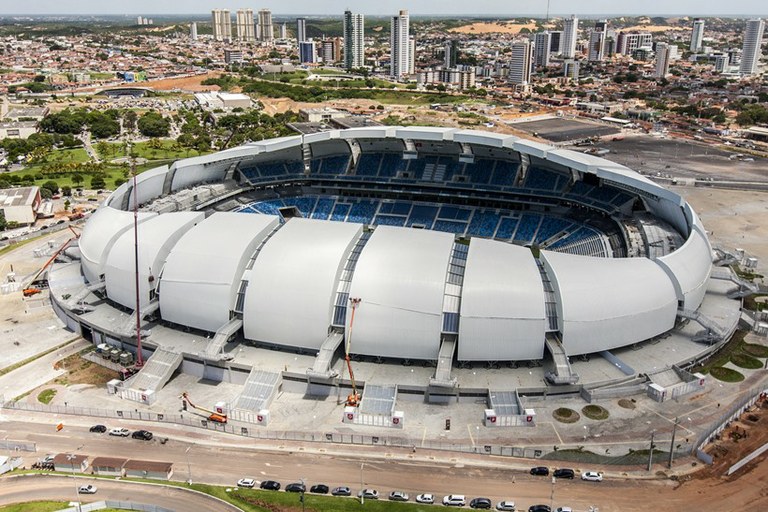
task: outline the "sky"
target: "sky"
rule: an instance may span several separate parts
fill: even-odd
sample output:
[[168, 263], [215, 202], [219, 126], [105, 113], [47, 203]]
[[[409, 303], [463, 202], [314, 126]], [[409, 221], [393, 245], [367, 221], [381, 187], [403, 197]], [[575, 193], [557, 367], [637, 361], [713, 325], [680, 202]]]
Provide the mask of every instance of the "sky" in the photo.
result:
[[[124, 14], [128, 15], [175, 14], [204, 14], [215, 8], [229, 8], [233, 10], [244, 7], [253, 9], [268, 8], [276, 15], [314, 14], [325, 15], [341, 14], [345, 10], [371, 15], [391, 15], [402, 9], [408, 9], [412, 15], [424, 14], [461, 15], [543, 16], [547, 9], [547, 0], [475, 0], [468, 2], [457, 0], [264, 0], [253, 1], [235, 0], [30, 0], [23, 2], [0, 0], [0, 15], [17, 14]], [[730, 2], [719, 0], [549, 0], [551, 14], [566, 14], [618, 16], [625, 15], [746, 15], [768, 17], [768, 0], [739, 0]]]

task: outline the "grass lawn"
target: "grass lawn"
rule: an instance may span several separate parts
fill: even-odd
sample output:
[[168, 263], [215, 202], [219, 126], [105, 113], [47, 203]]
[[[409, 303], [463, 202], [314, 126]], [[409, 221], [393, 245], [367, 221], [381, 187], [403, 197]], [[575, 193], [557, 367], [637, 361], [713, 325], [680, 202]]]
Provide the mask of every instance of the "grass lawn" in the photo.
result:
[[141, 142], [133, 145], [133, 151], [136, 156], [150, 161], [163, 160], [169, 160], [186, 158], [198, 156], [212, 152], [202, 153], [194, 149], [175, 149], [175, 141], [167, 140], [161, 140], [162, 148], [156, 149], [150, 147], [148, 142]]
[[38, 394], [37, 400], [42, 403], [48, 405], [53, 399], [57, 393], [57, 390], [53, 389], [45, 389]]
[[0, 507], [0, 512], [51, 512], [68, 508], [68, 502], [40, 501], [33, 502], [21, 503]]

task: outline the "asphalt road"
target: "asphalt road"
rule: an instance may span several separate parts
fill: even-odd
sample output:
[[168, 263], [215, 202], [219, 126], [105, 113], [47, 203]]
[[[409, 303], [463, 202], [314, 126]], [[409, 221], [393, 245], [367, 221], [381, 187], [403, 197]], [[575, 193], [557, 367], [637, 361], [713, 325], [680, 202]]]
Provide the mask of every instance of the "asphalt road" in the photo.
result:
[[[47, 453], [73, 452], [95, 456], [108, 456], [174, 462], [174, 480], [185, 480], [191, 476], [193, 481], [233, 486], [239, 478], [249, 477], [259, 481], [273, 478], [284, 485], [304, 479], [308, 485], [323, 483], [330, 486], [347, 485], [356, 493], [361, 487], [374, 487], [385, 497], [391, 490], [404, 490], [412, 496], [424, 492], [434, 493], [438, 499], [447, 494], [465, 494], [468, 500], [477, 496], [490, 497], [494, 502], [514, 499], [520, 508], [539, 503], [549, 503], [554, 493], [554, 506], [570, 506], [578, 510], [587, 510], [591, 506], [597, 506], [601, 512], [645, 510], [631, 506], [639, 493], [671, 491], [673, 483], [668, 481], [643, 481], [608, 478], [602, 483], [583, 482], [579, 480], [558, 480], [554, 486], [550, 478], [529, 476], [526, 460], [496, 459], [497, 468], [481, 468], [461, 458], [441, 460], [426, 451], [394, 453], [387, 447], [344, 447], [349, 452], [342, 454], [306, 453], [301, 446], [273, 444], [273, 449], [254, 449], [253, 441], [206, 433], [206, 437], [195, 440], [192, 432], [185, 434], [180, 428], [168, 427], [169, 433], [155, 432], [156, 436], [168, 435], [171, 439], [163, 445], [156, 439], [150, 442], [88, 433], [86, 423], [74, 427], [71, 418], [66, 418], [67, 424], [62, 432], [56, 433], [52, 425], [11, 420], [0, 424], [0, 438], [37, 442], [38, 452], [25, 455], [24, 463], [29, 466]], [[63, 498], [70, 500], [75, 490], [70, 480]], [[128, 423], [114, 422], [107, 425], [133, 427]], [[6, 499], [0, 485], [0, 504]], [[100, 498], [103, 485], [101, 479], [98, 483]], [[177, 503], [176, 510], [196, 510], [192, 508], [180, 508]], [[181, 439], [186, 434], [189, 441]]]
[[142, 484], [112, 480], [94, 479], [48, 475], [31, 475], [0, 479], [0, 506], [33, 500], [45, 500], [70, 502], [75, 500], [76, 487], [90, 482], [97, 486], [97, 493], [92, 495], [80, 495], [78, 499], [83, 503], [87, 503], [105, 500], [115, 500], [146, 504], [154, 504], [171, 510], [197, 512], [232, 512], [240, 509], [203, 494], [181, 488]]

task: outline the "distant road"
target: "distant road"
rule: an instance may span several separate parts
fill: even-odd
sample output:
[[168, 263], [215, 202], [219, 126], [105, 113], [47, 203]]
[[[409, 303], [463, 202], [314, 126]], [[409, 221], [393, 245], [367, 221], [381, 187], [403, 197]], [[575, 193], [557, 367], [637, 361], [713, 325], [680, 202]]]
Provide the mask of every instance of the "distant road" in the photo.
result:
[[30, 475], [17, 477], [0, 479], [0, 506], [33, 501], [45, 500], [70, 502], [76, 499], [76, 487], [90, 482], [99, 489], [95, 495], [80, 495], [79, 499], [86, 503], [105, 500], [116, 500], [155, 505], [180, 512], [209, 512], [232, 512], [242, 510], [203, 494], [176, 487], [140, 484], [113, 480], [47, 475]]

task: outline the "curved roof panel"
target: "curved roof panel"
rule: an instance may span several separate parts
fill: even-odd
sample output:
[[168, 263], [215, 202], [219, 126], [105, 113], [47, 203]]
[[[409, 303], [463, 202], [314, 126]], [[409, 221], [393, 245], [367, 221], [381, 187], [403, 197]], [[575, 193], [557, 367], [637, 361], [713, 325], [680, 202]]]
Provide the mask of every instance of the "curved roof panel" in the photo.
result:
[[476, 238], [471, 241], [468, 254], [463, 284], [459, 330], [458, 359], [462, 361], [477, 360], [523, 360], [540, 359], [543, 355], [545, 331], [545, 305], [544, 292], [540, 273], [530, 250], [525, 248], [497, 241]]
[[657, 259], [658, 264], [665, 270], [674, 284], [678, 300], [683, 301], [685, 309], [694, 310], [700, 306], [707, 288], [712, 266], [712, 257], [709, 245], [698, 229], [694, 229], [689, 238], [681, 247], [672, 253]]
[[[109, 253], [116, 240], [126, 231], [133, 227], [133, 212], [123, 211], [107, 207], [102, 207], [95, 211], [86, 224], [79, 239], [79, 246], [81, 254], [81, 266], [87, 281], [93, 283], [101, 280], [104, 273], [104, 267]], [[158, 214], [155, 213], [140, 212], [138, 218], [140, 223]]]
[[640, 258], [615, 259], [586, 257], [542, 250], [542, 256], [557, 297], [558, 318], [564, 346], [570, 356], [612, 349], [649, 339], [674, 327], [677, 310], [677, 299], [672, 282], [663, 270], [652, 261]]
[[159, 293], [162, 318], [175, 323], [213, 332], [229, 321], [239, 283], [246, 265], [258, 245], [278, 223], [277, 217], [264, 215], [221, 212], [212, 215], [188, 231], [176, 244], [171, 251], [162, 274]]
[[[357, 308], [353, 327], [347, 326], [347, 332], [352, 331], [351, 353], [411, 359], [437, 359], [442, 323], [442, 309], [447, 269], [454, 239], [452, 234], [406, 228], [378, 226], [360, 255], [351, 284], [350, 297], [360, 298], [361, 302]], [[348, 321], [353, 317], [347, 314]]]
[[[145, 307], [150, 301], [150, 292], [155, 289], [161, 271], [168, 255], [175, 244], [191, 227], [204, 219], [203, 212], [178, 212], [159, 215], [149, 219], [141, 224], [138, 231], [139, 241], [139, 272], [140, 306]], [[106, 291], [110, 299], [128, 308], [135, 309], [136, 300], [135, 291], [135, 254], [133, 229], [124, 231], [114, 244], [106, 261], [105, 270]]]
[[364, 227], [359, 224], [333, 222], [296, 218], [287, 222], [263, 247], [249, 276], [243, 311], [243, 326], [245, 338], [301, 348], [318, 349], [327, 336], [332, 320], [333, 307], [338, 281], [348, 256]]

